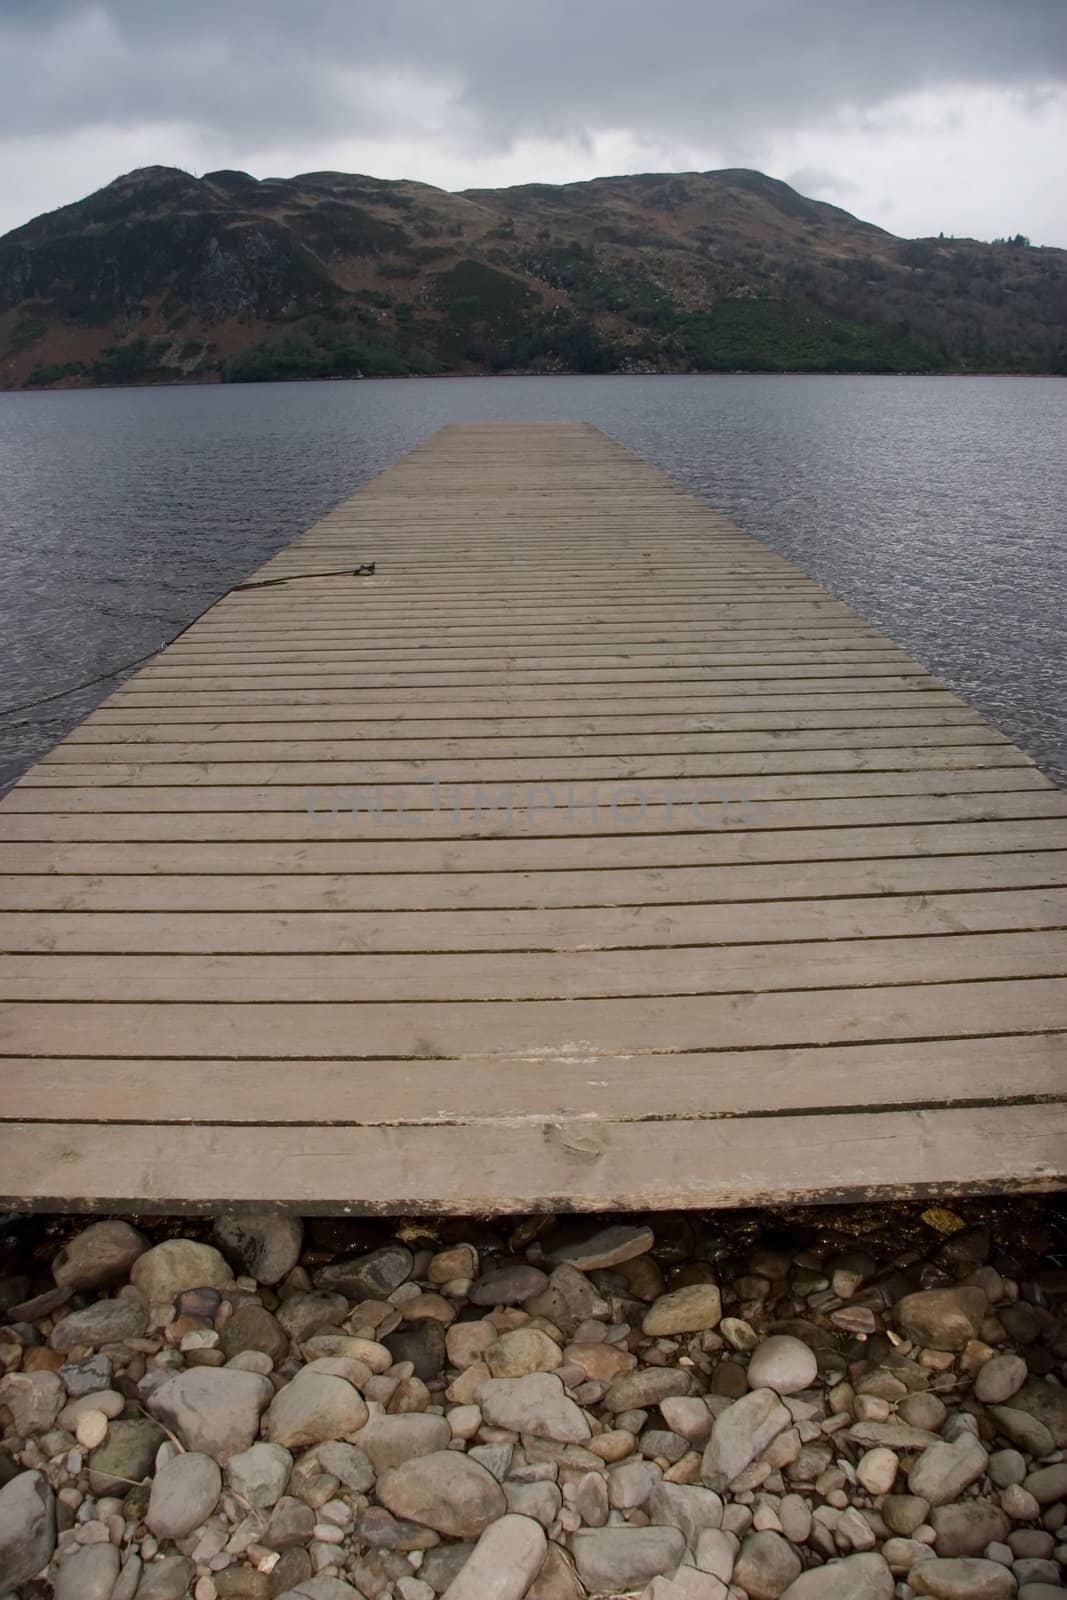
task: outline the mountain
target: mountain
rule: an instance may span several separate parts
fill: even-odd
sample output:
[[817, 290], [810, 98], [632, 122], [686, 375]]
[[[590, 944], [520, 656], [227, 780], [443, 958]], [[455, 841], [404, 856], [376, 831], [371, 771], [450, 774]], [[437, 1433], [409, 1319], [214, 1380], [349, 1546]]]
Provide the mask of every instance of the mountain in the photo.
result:
[[177, 169], [152, 166], [126, 175], [82, 201], [48, 213], [0, 238], [0, 388], [456, 372], [547, 371], [1067, 371], [1067, 250], [1031, 247], [1022, 237], [990, 244], [964, 239], [901, 239], [757, 172], [744, 169], [604, 178], [578, 183], [450, 193], [417, 183], [327, 172], [260, 181], [234, 170], [197, 178]]

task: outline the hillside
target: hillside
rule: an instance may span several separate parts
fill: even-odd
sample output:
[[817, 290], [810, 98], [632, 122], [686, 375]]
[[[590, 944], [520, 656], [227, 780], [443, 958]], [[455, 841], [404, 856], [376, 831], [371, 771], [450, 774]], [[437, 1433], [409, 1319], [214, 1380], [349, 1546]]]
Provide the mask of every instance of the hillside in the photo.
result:
[[605, 178], [581, 183], [448, 193], [422, 184], [327, 172], [260, 181], [238, 171], [219, 171], [198, 179], [176, 169], [153, 167], [130, 173], [80, 202], [47, 214], [0, 238], [0, 387], [502, 371], [1067, 371], [1067, 251], [958, 239], [904, 240], [747, 169]]

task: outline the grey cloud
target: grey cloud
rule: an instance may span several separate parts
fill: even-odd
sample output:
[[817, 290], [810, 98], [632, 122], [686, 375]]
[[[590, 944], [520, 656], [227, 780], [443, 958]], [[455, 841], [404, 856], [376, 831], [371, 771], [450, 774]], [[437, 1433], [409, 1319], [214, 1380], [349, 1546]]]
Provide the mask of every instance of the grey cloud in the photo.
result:
[[[902, 93], [941, 84], [993, 84], [1037, 97], [1045, 84], [1067, 81], [1067, 7], [1062, 0], [741, 0], [532, 0], [303, 0], [184, 0], [5, 0], [0, 15], [0, 58], [19, 62], [0, 104], [0, 137], [106, 124], [118, 127], [173, 121], [193, 126], [207, 141], [281, 140], [293, 151], [326, 137], [395, 136], [419, 130], [423, 93], [447, 97], [449, 137], [477, 152], [502, 151], [526, 136], [580, 140], [608, 128], [726, 150], [789, 130], [821, 125], [846, 108], [876, 109]], [[391, 74], [399, 75], [395, 93], [386, 92]]]

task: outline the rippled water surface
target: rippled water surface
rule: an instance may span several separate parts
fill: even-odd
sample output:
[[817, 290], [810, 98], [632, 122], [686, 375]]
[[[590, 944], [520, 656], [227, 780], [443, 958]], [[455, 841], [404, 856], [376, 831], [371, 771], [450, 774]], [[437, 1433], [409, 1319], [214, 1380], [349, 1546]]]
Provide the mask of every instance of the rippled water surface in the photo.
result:
[[[779, 550], [893, 636], [1033, 755], [1053, 775], [1067, 782], [1067, 380], [754, 377], [449, 379], [0, 395], [0, 710], [59, 691], [157, 647], [308, 524], [444, 422], [498, 419], [587, 419], [604, 428]], [[120, 680], [116, 678], [35, 709], [0, 717], [0, 781], [8, 781], [60, 737]]]

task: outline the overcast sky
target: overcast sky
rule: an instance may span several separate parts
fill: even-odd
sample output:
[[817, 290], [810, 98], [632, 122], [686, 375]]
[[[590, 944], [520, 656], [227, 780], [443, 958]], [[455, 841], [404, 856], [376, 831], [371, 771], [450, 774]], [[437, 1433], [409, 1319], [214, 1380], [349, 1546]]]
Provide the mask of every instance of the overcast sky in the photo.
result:
[[452, 189], [536, 181], [560, 182], [613, 173], [745, 166], [758, 168], [901, 234], [956, 233], [986, 238], [1023, 230], [1037, 243], [1067, 245], [1067, 0], [521, 0], [0, 0], [0, 232], [98, 188], [122, 172], [148, 164], [179, 165], [197, 173], [233, 166], [261, 177], [327, 169], [418, 179]]

